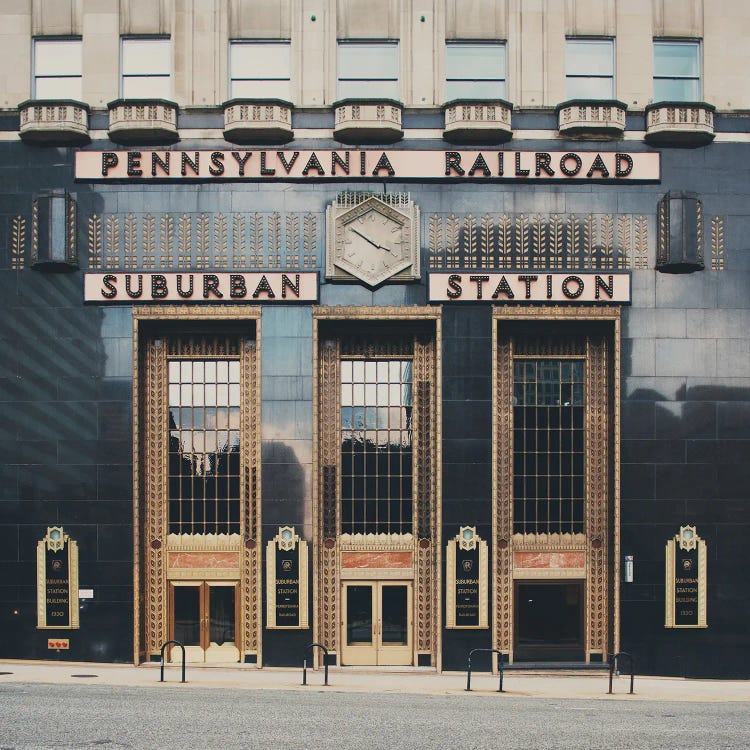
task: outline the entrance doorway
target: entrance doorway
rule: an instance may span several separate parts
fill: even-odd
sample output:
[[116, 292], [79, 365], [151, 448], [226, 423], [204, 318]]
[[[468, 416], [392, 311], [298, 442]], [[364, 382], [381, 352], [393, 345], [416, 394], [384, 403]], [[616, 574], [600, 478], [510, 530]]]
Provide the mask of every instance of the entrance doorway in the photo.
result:
[[[184, 644], [187, 662], [237, 662], [241, 659], [236, 637], [237, 629], [237, 584], [230, 582], [173, 582], [170, 587], [170, 637]], [[169, 661], [178, 662], [181, 658], [181, 649], [172, 647]]]
[[515, 657], [516, 661], [585, 661], [583, 609], [583, 581], [569, 582], [516, 582], [515, 601], [516, 620]]
[[343, 604], [342, 665], [413, 665], [412, 624], [412, 584], [408, 582], [368, 581], [345, 583], [343, 587]]

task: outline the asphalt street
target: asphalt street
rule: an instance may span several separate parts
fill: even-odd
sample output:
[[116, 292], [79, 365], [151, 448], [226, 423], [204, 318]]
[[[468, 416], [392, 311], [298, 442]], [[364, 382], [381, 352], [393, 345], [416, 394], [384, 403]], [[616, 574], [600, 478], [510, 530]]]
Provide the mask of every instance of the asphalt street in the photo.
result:
[[648, 701], [564, 700], [516, 697], [489, 693], [442, 696], [399, 694], [345, 693], [313, 687], [304, 691], [277, 691], [196, 688], [174, 684], [159, 687], [75, 686], [15, 683], [0, 685], [0, 750], [90, 748], [109, 750], [136, 748], [209, 750], [215, 748], [294, 750], [308, 748], [395, 750], [420, 748], [460, 750], [507, 749], [540, 750], [637, 749], [689, 747], [693, 750], [741, 749], [750, 747], [750, 716], [746, 703], [685, 703]]

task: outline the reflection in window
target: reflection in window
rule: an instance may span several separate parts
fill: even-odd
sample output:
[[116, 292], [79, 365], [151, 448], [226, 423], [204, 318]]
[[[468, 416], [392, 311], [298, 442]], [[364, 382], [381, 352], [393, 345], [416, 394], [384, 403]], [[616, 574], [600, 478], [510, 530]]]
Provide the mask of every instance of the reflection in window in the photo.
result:
[[614, 44], [612, 39], [568, 39], [566, 43], [566, 95], [568, 99], [592, 99], [597, 100], [614, 98]]
[[583, 533], [584, 485], [584, 361], [580, 359], [526, 359], [516, 358], [514, 362], [514, 431], [513, 435], [514, 477], [514, 533]]
[[169, 533], [239, 533], [240, 493], [240, 364], [234, 360], [169, 360]]
[[699, 46], [698, 42], [654, 41], [654, 102], [663, 101], [686, 102], [699, 100], [701, 96], [700, 77]]
[[121, 58], [122, 97], [126, 99], [148, 98], [153, 99], [168, 99], [172, 96], [171, 83], [171, 44], [169, 39], [137, 38], [122, 38]]
[[493, 43], [448, 43], [446, 47], [446, 100], [463, 99], [502, 99], [506, 97], [506, 67], [505, 44]]
[[232, 41], [230, 45], [230, 98], [271, 98], [287, 100], [291, 98], [290, 82], [291, 60], [289, 41], [267, 42], [245, 41]]
[[351, 98], [365, 99], [370, 98], [387, 98], [396, 100], [400, 99], [399, 74], [398, 42], [363, 43], [359, 42], [339, 42], [337, 66], [338, 75], [337, 94], [338, 99]]
[[341, 361], [341, 504], [341, 523], [343, 533], [409, 533], [412, 529], [412, 360], [346, 359]]
[[37, 39], [34, 43], [34, 67], [33, 96], [37, 99], [63, 99], [82, 100], [82, 43], [80, 39], [57, 40]]

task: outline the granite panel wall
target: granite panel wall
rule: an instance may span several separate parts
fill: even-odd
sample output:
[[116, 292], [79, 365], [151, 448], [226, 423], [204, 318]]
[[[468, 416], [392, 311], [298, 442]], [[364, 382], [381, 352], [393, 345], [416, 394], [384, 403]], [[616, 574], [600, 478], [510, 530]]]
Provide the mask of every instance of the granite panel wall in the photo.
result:
[[311, 627], [307, 629], [282, 631], [265, 629], [267, 611], [263, 608], [263, 663], [272, 666], [300, 666], [306, 646], [312, 641], [312, 461], [313, 410], [312, 405], [313, 366], [312, 359], [312, 316], [310, 307], [265, 307], [261, 321], [262, 473], [262, 546], [264, 556], [267, 542], [278, 533], [279, 526], [293, 525], [300, 538], [308, 541], [308, 600]]
[[[0, 316], [2, 335], [2, 377], [0, 381], [0, 454], [2, 458], [2, 502], [0, 506], [0, 536], [3, 540], [0, 564], [0, 657], [53, 658], [94, 661], [132, 661], [133, 564], [132, 541], [132, 342], [130, 309], [83, 308], [79, 275], [50, 275], [0, 270], [3, 306]], [[36, 630], [36, 545], [50, 525], [62, 525], [68, 535], [79, 543], [79, 587], [94, 589], [94, 599], [81, 602], [80, 631]], [[47, 650], [47, 637], [70, 637], [70, 651], [56, 653]]]
[[[446, 247], [430, 252], [430, 216], [439, 215], [445, 233], [452, 215], [461, 231], [483, 215], [628, 217], [634, 304], [623, 312], [622, 369], [622, 554], [635, 555], [635, 583], [621, 583], [622, 648], [635, 654], [639, 672], [714, 676], [750, 676], [747, 626], [750, 589], [742, 564], [750, 526], [748, 451], [750, 444], [750, 247], [750, 191], [745, 160], [747, 144], [719, 142], [699, 149], [661, 149], [662, 179], [659, 184], [407, 184], [380, 180], [367, 189], [410, 192], [422, 211], [423, 269], [443, 268]], [[94, 587], [94, 600], [82, 604], [80, 632], [71, 634], [70, 659], [132, 660], [132, 345], [130, 308], [83, 306], [80, 273], [48, 274], [29, 269], [32, 199], [40, 191], [64, 187], [76, 196], [78, 257], [83, 268], [90, 262], [90, 218], [112, 215], [119, 219], [119, 268], [125, 264], [126, 217], [170, 214], [176, 223], [187, 213], [194, 239], [199, 214], [207, 215], [213, 238], [218, 214], [225, 216], [230, 237], [233, 214], [262, 214], [266, 233], [270, 214], [278, 213], [283, 238], [298, 236], [299, 268], [304, 266], [306, 236], [310, 270], [322, 268], [324, 209], [345, 183], [90, 184], [73, 181], [73, 150], [2, 141], [0, 145], [0, 613], [0, 657], [47, 658], [46, 633], [35, 629], [35, 546], [50, 524], [62, 524], [81, 547], [81, 587]], [[310, 307], [266, 307], [262, 316], [263, 543], [283, 524], [292, 523], [311, 539], [312, 331]], [[491, 545], [491, 315], [488, 307], [443, 305], [443, 544], [463, 524], [474, 524]], [[664, 630], [664, 545], [685, 524], [694, 524], [708, 545], [708, 630]], [[703, 201], [705, 270], [685, 276], [655, 272], [656, 202], [669, 190], [695, 190]], [[320, 284], [321, 304], [425, 304], [426, 284], [385, 284], [374, 291], [356, 283]], [[263, 632], [266, 664], [297, 664], [305, 633]], [[443, 633], [443, 667], [463, 667], [469, 647], [489, 645], [489, 632]], [[135, 269], [149, 253], [140, 222], [136, 234]], [[392, 148], [444, 148], [443, 141], [405, 141]], [[749, 126], [745, 118], [717, 119], [717, 131]], [[649, 150], [645, 143], [608, 142], [606, 150]], [[272, 253], [267, 233], [258, 267], [268, 268]], [[523, 148], [552, 148], [550, 141], [523, 141]], [[555, 142], [554, 149], [582, 149], [581, 142]], [[211, 148], [215, 141], [181, 143], [181, 147]], [[281, 269], [293, 253], [284, 244], [279, 262]], [[179, 269], [178, 239], [174, 239], [173, 270]], [[251, 269], [249, 223], [245, 267]], [[153, 264], [162, 269], [158, 239]], [[604, 220], [597, 217], [597, 249]]]
[[[446, 543], [458, 534], [461, 526], [476, 526], [477, 535], [492, 545], [492, 320], [490, 307], [479, 305], [444, 306], [442, 323], [442, 342], [443, 416], [442, 433], [443, 480], [441, 548], [444, 568]], [[442, 640], [443, 670], [465, 670], [467, 655], [472, 648], [492, 648], [492, 628], [481, 630], [444, 630]], [[445, 588], [446, 574], [443, 570], [443, 622], [445, 622]], [[489, 596], [488, 622], [492, 622], [493, 597]], [[488, 580], [491, 592], [493, 577], [490, 563]], [[482, 670], [483, 666], [480, 656], [475, 664]]]

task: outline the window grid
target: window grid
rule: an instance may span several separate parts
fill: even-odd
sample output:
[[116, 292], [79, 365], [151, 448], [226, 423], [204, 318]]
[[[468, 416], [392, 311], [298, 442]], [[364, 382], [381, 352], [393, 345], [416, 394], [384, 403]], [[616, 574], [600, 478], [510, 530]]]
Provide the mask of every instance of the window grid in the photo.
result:
[[343, 533], [410, 533], [412, 529], [413, 491], [412, 435], [412, 361], [408, 359], [343, 359], [341, 364], [341, 524]]
[[82, 100], [82, 43], [80, 39], [36, 39], [34, 43], [33, 97], [39, 99], [65, 99]]
[[231, 534], [240, 532], [240, 364], [238, 360], [198, 359], [171, 359], [168, 363], [169, 391], [169, 473], [168, 480], [170, 533], [185, 534]]
[[[506, 43], [455, 43], [446, 44], [446, 101], [462, 98], [471, 99], [493, 99], [506, 97]], [[491, 62], [490, 69], [481, 69], [487, 62]]]
[[700, 44], [694, 41], [654, 40], [654, 101], [699, 101], [702, 95], [701, 90]]
[[611, 99], [614, 95], [614, 43], [612, 39], [566, 39], [566, 96], [572, 99]]
[[338, 99], [351, 98], [384, 98], [399, 99], [399, 63], [398, 59], [399, 49], [397, 42], [373, 42], [339, 41], [337, 53], [337, 95]]
[[167, 38], [122, 38], [121, 43], [121, 94], [124, 99], [151, 98], [161, 98], [168, 99], [171, 95], [171, 40]]
[[514, 364], [514, 532], [530, 534], [548, 533], [582, 533], [584, 529], [585, 480], [584, 467], [584, 359], [527, 359], [515, 358]]
[[291, 47], [289, 41], [271, 41], [237, 40], [230, 42], [230, 59], [229, 63], [230, 77], [230, 98], [268, 98], [291, 99]]

